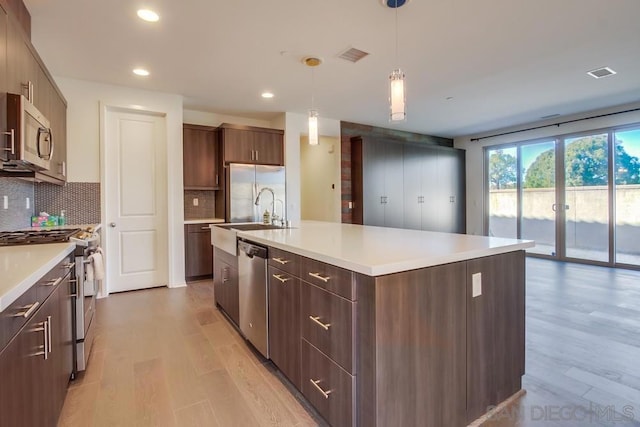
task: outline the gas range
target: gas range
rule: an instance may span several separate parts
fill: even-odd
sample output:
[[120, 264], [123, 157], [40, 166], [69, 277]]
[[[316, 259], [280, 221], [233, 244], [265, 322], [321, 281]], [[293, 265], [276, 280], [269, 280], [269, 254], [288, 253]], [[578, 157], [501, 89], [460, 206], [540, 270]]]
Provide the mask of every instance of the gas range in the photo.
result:
[[27, 230], [0, 232], [0, 246], [6, 246], [53, 243], [74, 242], [79, 246], [87, 247], [95, 237], [93, 228], [90, 227], [85, 229], [79, 228], [57, 228], [49, 229]]

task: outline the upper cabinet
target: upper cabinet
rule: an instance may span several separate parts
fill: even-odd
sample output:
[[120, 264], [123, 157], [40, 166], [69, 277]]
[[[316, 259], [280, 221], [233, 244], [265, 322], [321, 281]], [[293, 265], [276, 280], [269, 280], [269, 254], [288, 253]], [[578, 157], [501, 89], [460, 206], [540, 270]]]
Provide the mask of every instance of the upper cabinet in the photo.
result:
[[266, 165], [284, 165], [284, 133], [282, 130], [225, 124], [222, 124], [218, 129], [220, 141], [222, 145], [223, 160], [225, 164], [230, 163], [263, 164]]
[[[0, 63], [1, 68], [7, 71], [0, 74], [0, 113], [2, 117], [0, 121], [0, 131], [4, 133], [10, 131], [6, 126], [6, 93], [23, 94], [50, 122], [53, 144], [53, 150], [49, 170], [45, 171], [33, 172], [34, 179], [41, 180], [63, 185], [66, 181], [67, 168], [66, 163], [66, 110], [67, 106], [65, 100], [30, 41], [29, 35], [24, 26], [29, 27], [29, 20], [10, 10], [8, 14], [0, 7], [0, 55], [1, 60], [6, 62]], [[0, 149], [4, 148], [5, 144], [1, 144]], [[19, 11], [23, 9], [16, 7]]]
[[211, 127], [187, 124], [183, 124], [183, 169], [184, 189], [189, 190], [218, 190], [220, 187], [220, 181], [218, 169], [218, 144], [215, 136], [215, 129]]
[[0, 161], [8, 159], [8, 152], [4, 149], [7, 146], [8, 136], [4, 133], [8, 131], [6, 127], [6, 108], [7, 78], [6, 71], [7, 67], [6, 62], [7, 57], [6, 53], [7, 21], [7, 15], [0, 4], [0, 70], [4, 70], [0, 74]]

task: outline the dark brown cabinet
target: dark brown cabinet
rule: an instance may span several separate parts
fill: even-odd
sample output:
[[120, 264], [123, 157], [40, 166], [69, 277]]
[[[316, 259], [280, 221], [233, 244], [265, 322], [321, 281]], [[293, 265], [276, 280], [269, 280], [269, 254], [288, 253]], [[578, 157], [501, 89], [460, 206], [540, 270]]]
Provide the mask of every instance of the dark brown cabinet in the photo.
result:
[[214, 247], [214, 264], [215, 268], [214, 277], [214, 292], [215, 302], [229, 317], [237, 326], [239, 323], [239, 299], [238, 266], [237, 257], [229, 254], [226, 252]]
[[[468, 261], [467, 290], [467, 407], [467, 421], [470, 422], [483, 414], [489, 406], [495, 406], [521, 389], [521, 377], [524, 373], [525, 363], [525, 258], [523, 250], [506, 254], [480, 258]], [[474, 297], [472, 293], [473, 274], [479, 274], [478, 278], [481, 283], [481, 295]]]
[[218, 146], [216, 138], [215, 129], [211, 127], [187, 124], [183, 124], [183, 169], [184, 189], [189, 190], [218, 190], [220, 181], [218, 169]]
[[6, 74], [7, 66], [7, 55], [6, 51], [7, 45], [7, 15], [3, 8], [0, 5], [0, 70], [4, 70], [0, 74], [0, 161], [8, 160], [8, 151], [7, 151], [9, 140], [9, 136], [4, 133], [8, 131], [6, 124], [6, 105], [7, 101], [6, 96], [8, 83]]
[[[0, 79], [5, 79], [4, 83], [0, 82], [0, 94], [5, 92], [24, 95], [50, 122], [53, 138], [54, 147], [49, 170], [32, 173], [36, 179], [50, 182], [61, 185], [65, 183], [67, 169], [66, 160], [66, 145], [67, 141], [66, 130], [66, 102], [36, 51], [32, 45], [28, 35], [24, 33], [23, 25], [16, 16], [9, 13], [5, 21], [6, 25], [6, 56], [6, 71]], [[3, 119], [6, 115], [6, 100], [2, 99], [2, 105], [0, 109]], [[3, 143], [0, 147], [5, 148], [6, 138], [3, 134]], [[2, 132], [6, 132], [4, 123], [0, 123]]]
[[210, 277], [213, 273], [213, 247], [211, 244], [211, 233], [208, 222], [199, 224], [189, 224], [185, 225], [185, 274], [187, 281], [192, 280]]
[[73, 361], [72, 357], [73, 345], [71, 317], [70, 273], [65, 278], [56, 285], [48, 297], [34, 312], [24, 326], [12, 339], [0, 354], [0, 414], [0, 426], [26, 425], [31, 426], [51, 426], [56, 424], [64, 402], [71, 373]]
[[218, 129], [219, 140], [222, 146], [223, 159], [224, 163], [239, 163], [273, 165], [284, 165], [284, 132], [281, 130], [226, 124], [222, 124]]
[[300, 333], [300, 280], [292, 274], [269, 265], [268, 269], [269, 283], [269, 291], [268, 295], [269, 301], [269, 346], [270, 358], [285, 376], [299, 389], [301, 388], [300, 377], [300, 348], [301, 344]]

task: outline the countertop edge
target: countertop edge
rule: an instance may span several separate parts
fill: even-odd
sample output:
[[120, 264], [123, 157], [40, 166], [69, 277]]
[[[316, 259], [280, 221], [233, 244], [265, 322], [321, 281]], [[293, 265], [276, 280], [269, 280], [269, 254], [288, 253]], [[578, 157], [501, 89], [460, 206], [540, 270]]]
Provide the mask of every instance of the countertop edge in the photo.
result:
[[339, 258], [290, 245], [252, 234], [252, 231], [238, 231], [237, 236], [242, 238], [290, 252], [343, 268], [352, 271], [373, 277], [413, 270], [429, 267], [457, 262], [521, 250], [535, 246], [534, 241], [517, 241], [511, 244], [462, 252], [435, 257], [414, 259], [394, 263], [382, 264], [374, 266], [364, 265], [352, 262]]
[[197, 219], [185, 220], [182, 222], [186, 225], [191, 224], [199, 224], [210, 223], [214, 224], [223, 223], [225, 222], [225, 220], [220, 218], [210, 218], [208, 219]]
[[43, 264], [42, 264], [28, 276], [3, 295], [0, 295], [0, 314], [14, 302], [25, 292], [69, 254], [74, 251], [76, 244], [69, 241], [63, 249]]

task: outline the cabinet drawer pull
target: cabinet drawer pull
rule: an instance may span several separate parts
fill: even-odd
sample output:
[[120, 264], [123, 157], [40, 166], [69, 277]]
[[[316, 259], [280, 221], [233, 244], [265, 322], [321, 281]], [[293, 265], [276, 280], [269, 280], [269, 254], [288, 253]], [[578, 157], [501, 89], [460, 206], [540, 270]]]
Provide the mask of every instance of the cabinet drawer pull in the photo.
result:
[[44, 345], [44, 359], [47, 360], [48, 358], [49, 341], [48, 334], [48, 325], [47, 321], [43, 321], [43, 325]]
[[60, 278], [50, 280], [42, 285], [43, 286], [54, 287], [58, 285], [63, 279], [62, 277], [58, 277]]
[[75, 263], [66, 263], [62, 265], [63, 268], [70, 269], [74, 267], [75, 265]]
[[283, 276], [278, 274], [274, 274], [271, 276], [278, 280], [282, 283], [284, 283], [292, 279], [287, 277], [281, 277]]
[[285, 265], [292, 261], [290, 260], [283, 259], [279, 257], [274, 257], [276, 258], [272, 258], [272, 260], [280, 264]]
[[8, 132], [3, 132], [4, 135], [9, 135], [11, 143], [10, 141], [11, 148], [5, 148], [4, 151], [8, 151], [13, 155], [15, 155], [15, 129], [10, 129], [10, 131]]
[[210, 227], [206, 226], [207, 227], [201, 227], [201, 230], [210, 230]]
[[44, 350], [49, 352], [47, 353], [51, 353], [52, 349], [51, 329], [51, 316], [47, 316], [47, 323], [46, 321], [47, 327], [47, 341], [46, 339], [47, 345], [47, 349]]
[[325, 399], [328, 399], [330, 394], [333, 391], [331, 390], [326, 390], [328, 391], [323, 390], [318, 384], [322, 381], [320, 380], [316, 380], [310, 379], [310, 381], [317, 390], [323, 395]]
[[310, 314], [309, 319], [311, 320], [315, 323], [321, 327], [325, 330], [329, 330], [329, 327], [332, 325], [329, 323], [325, 324], [319, 321], [320, 317], [318, 316], [311, 316]]
[[32, 304], [24, 307], [21, 309], [26, 310], [18, 313], [14, 316], [16, 317], [21, 317], [28, 318], [37, 308], [37, 307], [41, 304], [37, 301]]
[[320, 280], [321, 280], [326, 283], [329, 282], [330, 278], [330, 276], [328, 276], [324, 277], [319, 274], [321, 273], [317, 273], [309, 272], [309, 276], [311, 276]]

